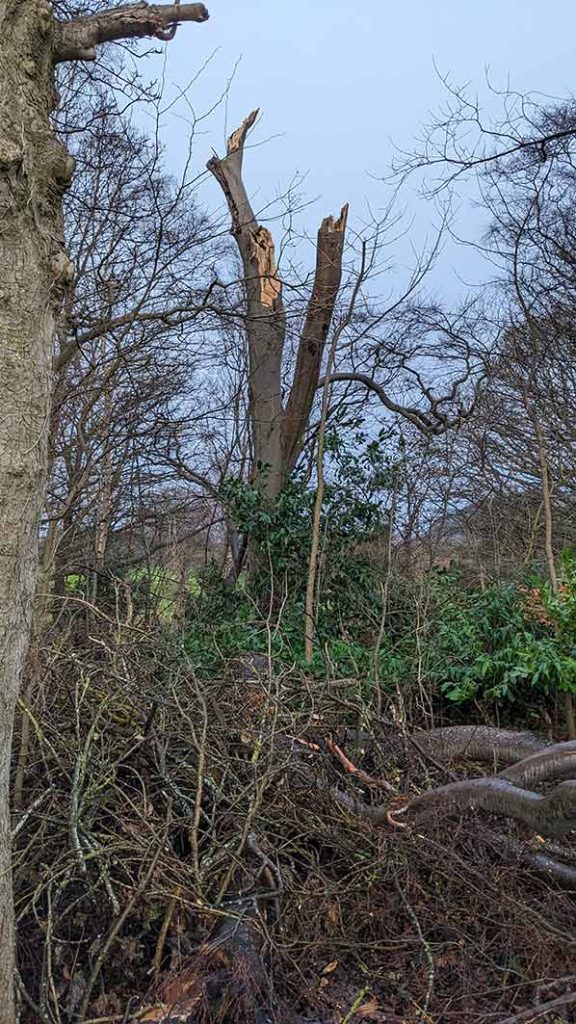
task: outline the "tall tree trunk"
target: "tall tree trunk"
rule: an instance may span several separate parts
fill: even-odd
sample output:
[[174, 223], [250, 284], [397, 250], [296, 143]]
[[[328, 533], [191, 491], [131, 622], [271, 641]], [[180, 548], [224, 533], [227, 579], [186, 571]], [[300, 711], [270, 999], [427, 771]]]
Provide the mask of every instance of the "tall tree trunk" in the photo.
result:
[[[103, 408], [100, 430], [104, 450], [101, 462], [96, 505], [95, 539], [94, 546], [94, 568], [91, 591], [91, 603], [96, 606], [100, 579], [104, 568], [108, 543], [113, 504], [113, 477], [112, 456], [109, 440], [113, 408], [112, 384], [104, 383]], [[100, 346], [102, 366], [105, 366], [106, 354], [106, 338], [102, 337]]]
[[330, 348], [322, 395], [321, 414], [317, 444], [317, 485], [312, 519], [311, 546], [309, 559], [305, 605], [304, 635], [305, 643], [305, 660], [309, 663], [313, 660], [315, 623], [314, 606], [318, 560], [320, 544], [321, 520], [325, 486], [324, 467], [324, 459], [325, 439], [331, 390], [330, 375], [332, 371], [338, 341], [339, 333], [335, 331]]
[[10, 758], [14, 718], [23, 663], [28, 645], [37, 575], [39, 521], [44, 499], [51, 409], [53, 342], [63, 294], [72, 281], [73, 270], [62, 244], [61, 197], [72, 177], [75, 163], [53, 134], [49, 117], [56, 101], [53, 73], [55, 61], [95, 58], [95, 45], [106, 40], [144, 36], [173, 37], [178, 21], [204, 21], [209, 16], [202, 3], [143, 7], [55, 24], [49, 0], [0, 0], [0, 263], [3, 269], [0, 284], [0, 837], [0, 1024], [14, 1024], [14, 925], [12, 900], [9, 795]]
[[300, 454], [319, 382], [325, 347], [340, 289], [348, 205], [344, 206], [338, 219], [327, 217], [323, 221], [318, 232], [314, 281], [298, 345], [295, 372], [286, 407], [283, 400], [282, 387], [283, 360], [286, 338], [286, 318], [281, 281], [277, 271], [274, 240], [270, 231], [258, 223], [242, 177], [245, 141], [260, 112], [255, 109], [229, 138], [225, 157], [212, 156], [207, 166], [220, 185], [230, 211], [231, 227], [243, 264], [246, 311], [245, 324], [249, 363], [249, 410], [253, 452], [252, 482], [273, 502], [290, 476]]
[[538, 415], [533, 411], [531, 415], [536, 435], [538, 451], [538, 455], [542, 492], [542, 503], [545, 529], [544, 546], [547, 566], [551, 587], [554, 593], [558, 593], [558, 582], [555, 561], [553, 542], [553, 522], [552, 495], [547, 445]]
[[61, 241], [60, 196], [72, 176], [73, 163], [50, 129], [50, 113], [54, 103], [52, 49], [53, 20], [46, 0], [3, 0], [0, 4], [0, 93], [2, 108], [0, 135], [0, 261], [2, 266], [0, 332], [1, 387], [0, 424], [0, 728], [0, 1024], [14, 1024], [14, 942], [10, 858], [9, 772], [13, 725], [22, 667], [28, 643], [37, 573], [38, 527], [44, 496], [52, 375], [52, 346], [63, 285], [69, 284], [72, 272]]
[[243, 263], [249, 367], [249, 410], [253, 448], [253, 478], [258, 487], [273, 501], [278, 495], [282, 486], [282, 427], [283, 411], [281, 374], [285, 332], [285, 315], [282, 300], [282, 290], [276, 267], [274, 242], [270, 231], [258, 223], [242, 178], [242, 170], [245, 140], [259, 113], [256, 109], [228, 139], [227, 153], [224, 158], [212, 157], [207, 166], [219, 183], [228, 203], [231, 217], [231, 231], [236, 240]]

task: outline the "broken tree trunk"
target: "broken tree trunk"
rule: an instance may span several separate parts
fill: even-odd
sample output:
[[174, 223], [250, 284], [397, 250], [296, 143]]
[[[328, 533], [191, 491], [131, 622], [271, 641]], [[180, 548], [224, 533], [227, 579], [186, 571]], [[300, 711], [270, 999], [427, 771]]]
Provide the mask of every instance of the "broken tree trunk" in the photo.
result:
[[246, 302], [246, 328], [249, 362], [249, 405], [253, 445], [254, 473], [262, 490], [271, 498], [276, 498], [282, 486], [281, 428], [283, 413], [281, 375], [283, 350], [285, 338], [285, 316], [282, 299], [282, 290], [276, 267], [274, 241], [268, 229], [258, 224], [242, 179], [242, 167], [246, 137], [258, 114], [256, 109], [229, 138], [226, 157], [222, 159], [215, 156], [208, 162], [208, 168], [219, 182], [227, 201], [231, 218], [231, 231], [235, 239], [242, 259]]
[[323, 356], [341, 284], [343, 254], [348, 207], [344, 207], [339, 219], [325, 218], [318, 232], [315, 278], [298, 347], [295, 372], [287, 404], [283, 401], [282, 376], [286, 337], [286, 316], [281, 283], [276, 264], [274, 240], [270, 231], [258, 222], [243, 181], [242, 172], [246, 138], [258, 115], [256, 109], [229, 138], [226, 157], [214, 156], [206, 165], [221, 186], [230, 211], [231, 231], [242, 259], [246, 305], [245, 325], [249, 363], [249, 413], [253, 447], [252, 480], [271, 501], [275, 500], [291, 474], [300, 453], [319, 381]]
[[[331, 217], [324, 219], [317, 235], [317, 257], [314, 284], [298, 349], [296, 365], [282, 430], [284, 469], [285, 476], [291, 473], [299, 456], [305, 431], [308, 424], [316, 390], [319, 386], [323, 355], [341, 283], [344, 242], [349, 207], [345, 204], [338, 219]], [[327, 372], [332, 373], [332, 365]]]

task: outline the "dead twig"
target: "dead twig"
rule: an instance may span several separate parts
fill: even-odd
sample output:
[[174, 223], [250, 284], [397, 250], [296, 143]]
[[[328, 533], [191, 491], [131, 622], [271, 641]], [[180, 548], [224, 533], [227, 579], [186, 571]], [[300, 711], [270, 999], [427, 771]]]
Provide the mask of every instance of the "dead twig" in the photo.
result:
[[496, 1024], [531, 1024], [531, 1022], [539, 1019], [564, 1007], [576, 1004], [576, 991], [572, 991], [561, 996], [555, 999], [501, 1020]]
[[387, 780], [381, 779], [375, 779], [363, 770], [356, 767], [337, 744], [329, 737], [326, 742], [329, 751], [336, 756], [347, 772], [353, 775], [361, 782], [369, 786], [383, 789], [390, 793], [395, 794], [396, 790]]
[[115, 920], [96, 958], [86, 989], [80, 1010], [77, 1018], [79, 1022], [85, 1019], [93, 990], [109, 951], [118, 935], [123, 925], [140, 897], [146, 890], [152, 878], [160, 857], [165, 846], [171, 819], [171, 809], [169, 804], [168, 814], [165, 827], [160, 841], [144, 877], [138, 886], [122, 912]]

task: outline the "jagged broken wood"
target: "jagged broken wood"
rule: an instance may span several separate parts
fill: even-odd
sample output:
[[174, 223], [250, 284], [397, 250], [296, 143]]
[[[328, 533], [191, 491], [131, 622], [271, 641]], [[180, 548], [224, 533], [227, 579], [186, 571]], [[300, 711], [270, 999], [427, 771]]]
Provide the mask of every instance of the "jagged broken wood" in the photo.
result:
[[314, 281], [298, 344], [295, 370], [287, 403], [283, 399], [282, 374], [287, 332], [281, 280], [277, 269], [274, 239], [269, 229], [258, 222], [243, 180], [243, 160], [247, 136], [256, 121], [259, 111], [255, 109], [229, 138], [225, 157], [212, 156], [207, 166], [218, 182], [226, 199], [231, 219], [231, 232], [235, 239], [242, 260], [246, 303], [245, 321], [250, 373], [249, 408], [254, 453], [253, 462], [253, 477], [264, 493], [273, 499], [277, 496], [295, 466], [318, 386], [323, 354], [340, 288], [348, 206], [344, 206], [338, 218], [326, 217], [318, 230]]

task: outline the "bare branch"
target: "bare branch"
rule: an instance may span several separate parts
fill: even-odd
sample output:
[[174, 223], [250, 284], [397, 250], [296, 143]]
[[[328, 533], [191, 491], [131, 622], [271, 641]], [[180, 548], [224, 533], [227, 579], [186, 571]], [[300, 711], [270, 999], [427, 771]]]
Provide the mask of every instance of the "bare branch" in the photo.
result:
[[96, 56], [96, 47], [101, 44], [126, 39], [150, 37], [166, 40], [173, 38], [177, 24], [181, 22], [194, 22], [201, 23], [209, 19], [209, 13], [204, 4], [198, 3], [189, 4], [149, 5], [139, 3], [132, 6], [119, 8], [57, 24], [55, 34], [54, 63], [79, 60], [94, 60]]
[[[355, 372], [340, 372], [329, 375], [331, 382], [346, 381], [359, 383], [369, 390], [376, 394], [382, 404], [390, 411], [401, 416], [413, 424], [422, 432], [429, 435], [438, 435], [458, 425], [466, 415], [469, 415], [471, 410], [463, 411], [458, 415], [450, 418], [439, 411], [439, 401], [433, 401], [430, 414], [419, 409], [415, 406], [408, 406], [397, 403], [388, 394], [384, 387], [367, 374]], [[318, 387], [323, 386], [324, 380], [318, 381]]]

